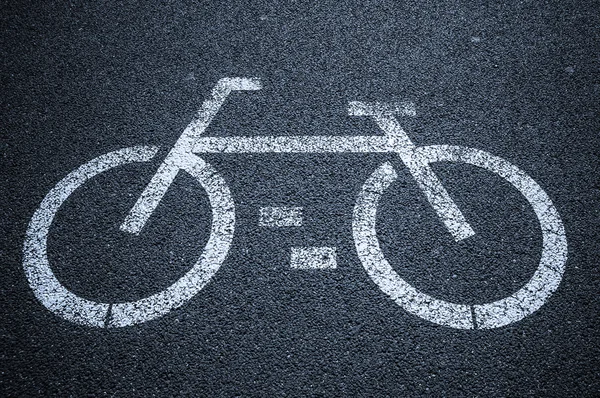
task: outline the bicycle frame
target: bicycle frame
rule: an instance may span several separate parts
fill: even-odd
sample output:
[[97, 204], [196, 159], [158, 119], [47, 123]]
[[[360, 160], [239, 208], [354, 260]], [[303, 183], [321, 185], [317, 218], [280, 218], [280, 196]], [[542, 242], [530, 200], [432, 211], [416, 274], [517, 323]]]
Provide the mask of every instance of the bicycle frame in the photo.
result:
[[367, 103], [356, 101], [349, 103], [348, 114], [352, 116], [371, 116], [384, 132], [384, 136], [287, 136], [239, 137], [203, 137], [204, 132], [232, 91], [254, 91], [262, 88], [260, 80], [255, 78], [222, 78], [213, 89], [210, 99], [205, 100], [196, 118], [186, 128], [130, 212], [121, 226], [121, 230], [135, 234], [139, 233], [179, 171], [205, 162], [194, 154], [209, 153], [397, 153], [407, 167], [432, 206], [456, 241], [466, 239], [475, 233], [425, 159], [415, 155], [416, 147], [402, 128], [394, 115], [416, 116], [414, 104], [406, 102], [395, 104]]

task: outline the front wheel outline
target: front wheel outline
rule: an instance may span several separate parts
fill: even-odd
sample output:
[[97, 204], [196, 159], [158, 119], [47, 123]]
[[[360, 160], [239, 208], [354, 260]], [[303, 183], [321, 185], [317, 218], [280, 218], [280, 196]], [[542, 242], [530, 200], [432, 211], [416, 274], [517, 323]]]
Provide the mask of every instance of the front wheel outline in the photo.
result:
[[506, 298], [482, 305], [467, 305], [452, 303], [437, 299], [419, 291], [401, 278], [393, 269], [382, 253], [376, 233], [377, 205], [382, 194], [398, 176], [390, 163], [385, 163], [372, 173], [363, 186], [355, 205], [353, 217], [353, 235], [358, 255], [364, 268], [378, 287], [404, 309], [428, 321], [445, 326], [461, 329], [488, 329], [501, 327], [521, 320], [540, 308], [559, 286], [565, 269], [568, 251], [564, 227], [559, 214], [549, 197], [539, 185], [524, 172], [504, 159], [480, 150], [466, 147], [443, 145], [417, 147], [411, 155], [411, 159], [418, 163], [451, 162], [466, 163], [483, 168], [496, 174], [508, 181], [524, 196], [533, 208], [541, 227], [542, 235], [542, 251], [539, 265], [531, 279], [518, 291]]
[[229, 251], [233, 237], [235, 222], [234, 203], [229, 189], [225, 181], [211, 165], [198, 159], [184, 169], [201, 184], [208, 196], [212, 212], [212, 220], [210, 236], [201, 256], [190, 270], [169, 287], [160, 292], [139, 300], [131, 302], [112, 304], [95, 302], [78, 296], [66, 289], [58, 280], [52, 271], [47, 256], [47, 239], [50, 227], [57, 212], [61, 206], [76, 189], [95, 176], [116, 167], [130, 163], [151, 161], [157, 152], [159, 147], [145, 146], [139, 146], [121, 149], [102, 155], [86, 163], [66, 176], [49, 191], [34, 214], [28, 226], [24, 247], [24, 268], [27, 279], [36, 297], [46, 308], [65, 319], [78, 324], [97, 327], [121, 327], [141, 323], [161, 316], [181, 306], [197, 294], [208, 282], [220, 267]]

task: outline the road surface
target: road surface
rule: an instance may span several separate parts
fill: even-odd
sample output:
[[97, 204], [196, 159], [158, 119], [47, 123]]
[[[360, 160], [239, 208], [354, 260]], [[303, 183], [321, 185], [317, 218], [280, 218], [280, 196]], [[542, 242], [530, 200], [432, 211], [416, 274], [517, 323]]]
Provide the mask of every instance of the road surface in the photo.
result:
[[[148, 5], [129, 2], [6, 3], [0, 18], [1, 112], [0, 249], [2, 261], [0, 344], [0, 394], [4, 396], [486, 396], [600, 396], [600, 209], [600, 7], [594, 2], [320, 2], [164, 2]], [[446, 145], [475, 148], [520, 168], [514, 183], [500, 172], [502, 164], [477, 152], [457, 151], [451, 161], [424, 163], [407, 146]], [[482, 305], [514, 296], [543, 268], [545, 275], [529, 294], [488, 319]], [[161, 166], [156, 185], [161, 201], [150, 195], [136, 208], [149, 216], [139, 231], [127, 216]], [[195, 151], [172, 152], [185, 130], [204, 137], [184, 171], [176, 161]], [[248, 91], [213, 91], [220, 79], [242, 77], [261, 86]], [[144, 301], [182, 280], [179, 290], [148, 303]], [[62, 179], [78, 169], [84, 184]], [[136, 162], [118, 150], [136, 146]], [[539, 186], [518, 190], [526, 175]], [[360, 103], [381, 106], [370, 117]], [[464, 161], [471, 154], [490, 168]], [[65, 187], [44, 198], [62, 180]], [[61, 285], [71, 298], [56, 293]], [[444, 302], [458, 305], [443, 311]], [[435, 156], [451, 156], [446, 148]]]

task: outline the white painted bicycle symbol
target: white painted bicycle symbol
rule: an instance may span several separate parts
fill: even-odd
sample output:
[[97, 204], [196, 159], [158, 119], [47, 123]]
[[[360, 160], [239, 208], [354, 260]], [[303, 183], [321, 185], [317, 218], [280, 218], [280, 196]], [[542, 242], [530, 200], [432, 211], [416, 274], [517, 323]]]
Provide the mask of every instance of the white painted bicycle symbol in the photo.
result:
[[216, 84], [209, 99], [204, 102], [196, 118], [185, 129], [121, 225], [121, 230], [138, 235], [177, 174], [183, 171], [194, 177], [206, 191], [212, 210], [212, 223], [210, 236], [201, 256], [188, 272], [165, 290], [137, 301], [122, 303], [99, 303], [79, 297], [63, 286], [53, 273], [47, 257], [47, 236], [54, 217], [66, 199], [89, 179], [118, 166], [151, 160], [157, 152], [157, 147], [141, 146], [122, 149], [97, 157], [66, 176], [46, 196], [33, 216], [28, 228], [24, 248], [24, 268], [30, 285], [39, 301], [52, 312], [72, 322], [96, 327], [119, 327], [137, 324], [159, 317], [182, 305], [196, 295], [208, 282], [225, 260], [233, 238], [235, 221], [234, 202], [226, 182], [214, 168], [196, 154], [206, 153], [396, 153], [407, 167], [437, 214], [457, 242], [469, 237], [475, 233], [430, 167], [433, 162], [455, 162], [471, 164], [495, 173], [509, 182], [529, 201], [539, 221], [543, 237], [540, 263], [532, 278], [518, 291], [506, 298], [482, 305], [466, 305], [440, 300], [418, 291], [395, 272], [382, 253], [376, 234], [376, 215], [379, 198], [398, 176], [390, 163], [380, 165], [365, 182], [358, 196], [353, 215], [353, 233], [358, 256], [368, 274], [381, 290], [407, 311], [436, 324], [463, 329], [500, 327], [521, 320], [541, 307], [557, 288], [562, 278], [567, 258], [567, 243], [562, 221], [550, 198], [534, 180], [521, 170], [503, 159], [473, 148], [444, 145], [416, 147], [400, 125], [394, 114], [415, 115], [414, 106], [409, 103], [388, 105], [377, 103], [349, 102], [348, 115], [371, 117], [385, 133], [381, 136], [214, 137], [204, 137], [203, 133], [232, 91], [259, 90], [262, 84], [255, 78], [223, 78]]

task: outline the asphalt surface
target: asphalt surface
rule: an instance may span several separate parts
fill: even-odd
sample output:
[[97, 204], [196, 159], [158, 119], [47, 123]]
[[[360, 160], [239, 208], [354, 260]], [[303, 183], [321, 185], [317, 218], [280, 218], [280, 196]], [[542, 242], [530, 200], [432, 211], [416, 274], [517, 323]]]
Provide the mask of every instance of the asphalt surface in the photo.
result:
[[[0, 395], [5, 396], [575, 396], [600, 396], [600, 280], [599, 257], [600, 153], [600, 8], [597, 2], [571, 1], [467, 2], [276, 2], [188, 3], [178, 1], [158, 4], [79, 2], [3, 2], [0, 41], [1, 258]], [[529, 204], [510, 184], [492, 173], [465, 164], [439, 163], [432, 167], [478, 234], [456, 244], [396, 155], [383, 154], [205, 154], [230, 187], [236, 207], [235, 237], [226, 261], [204, 289], [183, 306], [160, 318], [125, 328], [105, 329], [74, 324], [50, 312], [34, 296], [23, 271], [23, 244], [29, 220], [50, 188], [80, 165], [107, 152], [136, 145], [156, 145], [162, 147], [153, 162], [120, 167], [94, 178], [68, 198], [53, 222], [48, 241], [48, 255], [54, 275], [71, 291], [90, 300], [115, 303], [137, 300], [163, 290], [188, 271], [208, 240], [211, 218], [206, 194], [191, 176], [180, 173], [139, 237], [121, 232], [118, 227], [162, 161], [220, 77], [261, 77], [263, 91], [232, 94], [206, 132], [213, 136], [258, 135], [382, 135], [372, 120], [347, 116], [347, 101], [413, 101], [417, 116], [399, 119], [416, 145], [451, 144], [483, 149], [522, 168], [548, 193], [563, 220], [569, 247], [565, 272], [559, 288], [538, 311], [518, 322], [492, 330], [460, 330], [437, 325], [403, 310], [378, 288], [360, 263], [352, 238], [352, 211], [364, 180], [384, 161], [392, 162], [399, 177], [383, 196], [378, 209], [378, 232], [383, 252], [398, 274], [426, 294], [456, 303], [479, 304], [509, 296], [526, 283], [538, 266], [541, 247], [540, 226]], [[290, 268], [290, 247], [337, 247], [337, 269], [301, 270]], [[275, 228], [258, 225], [259, 209], [266, 206], [303, 206], [302, 227]]]

